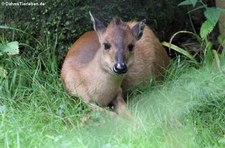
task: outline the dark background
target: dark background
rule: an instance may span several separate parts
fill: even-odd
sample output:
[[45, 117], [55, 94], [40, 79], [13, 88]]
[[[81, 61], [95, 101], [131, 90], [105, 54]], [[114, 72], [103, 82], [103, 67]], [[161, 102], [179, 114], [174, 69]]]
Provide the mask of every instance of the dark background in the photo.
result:
[[[161, 41], [168, 41], [174, 33], [180, 30], [188, 30], [193, 31], [193, 26], [192, 28], [189, 21], [193, 21], [196, 31], [204, 19], [201, 11], [197, 11], [189, 16], [187, 14], [188, 10], [193, 9], [193, 7], [189, 8], [186, 6], [178, 7], [178, 4], [183, 0], [104, 0], [69, 0], [65, 1], [57, 0], [49, 0], [45, 2], [45, 6], [0, 6], [0, 25], [12, 26], [22, 30], [30, 35], [26, 35], [22, 33], [16, 33], [10, 30], [1, 30], [7, 40], [14, 39], [34, 48], [29, 48], [25, 46], [20, 47], [21, 54], [28, 56], [32, 54], [43, 52], [46, 49], [36, 48], [35, 49], [37, 42], [29, 36], [31, 35], [38, 40], [43, 43], [55, 44], [56, 51], [59, 67], [61, 65], [66, 53], [73, 42], [82, 34], [87, 31], [93, 30], [88, 11], [89, 11], [103, 22], [106, 24], [115, 16], [121, 17], [123, 21], [136, 20], [138, 21], [143, 19], [147, 19], [147, 25], [154, 31]], [[213, 0], [206, 0], [205, 2], [210, 5], [214, 5]], [[39, 0], [31, 0], [28, 2], [42, 2]], [[183, 40], [181, 38], [177, 40]]]

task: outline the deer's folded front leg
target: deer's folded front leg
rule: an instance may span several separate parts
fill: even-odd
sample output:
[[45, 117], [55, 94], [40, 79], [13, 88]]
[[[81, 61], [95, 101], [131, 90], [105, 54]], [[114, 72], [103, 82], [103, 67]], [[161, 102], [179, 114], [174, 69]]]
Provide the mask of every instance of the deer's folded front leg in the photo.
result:
[[114, 100], [113, 100], [112, 104], [114, 105], [115, 109], [115, 110], [119, 115], [127, 118], [130, 119], [132, 118], [132, 116], [130, 112], [127, 107], [127, 105], [124, 99], [123, 98], [122, 93], [122, 89], [120, 89], [120, 91]]

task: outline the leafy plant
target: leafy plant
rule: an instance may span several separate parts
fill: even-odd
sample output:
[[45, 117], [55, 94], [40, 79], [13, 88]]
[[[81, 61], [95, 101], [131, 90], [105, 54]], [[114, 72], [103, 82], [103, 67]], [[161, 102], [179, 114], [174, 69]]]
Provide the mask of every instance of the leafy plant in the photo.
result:
[[184, 0], [186, 1], [182, 1], [179, 5], [179, 6], [186, 5], [193, 5], [194, 8], [195, 4], [196, 6], [197, 0]]
[[5, 53], [8, 55], [14, 55], [19, 54], [19, 43], [16, 41], [12, 41], [14, 42], [10, 42], [6, 44], [0, 44], [0, 56], [1, 56]]
[[[19, 54], [19, 43], [16, 41], [14, 41], [12, 42], [7, 43], [3, 44], [5, 43], [0, 44], [0, 56], [3, 56], [5, 54], [10, 55], [8, 56], [15, 55]], [[4, 68], [4, 67], [0, 65], [0, 77], [6, 78], [5, 77], [7, 76], [7, 72]]]
[[[201, 26], [200, 30], [199, 35], [188, 31], [180, 31], [174, 34], [175, 35], [171, 38], [170, 43], [164, 42], [163, 41], [163, 45], [168, 47], [186, 56], [190, 59], [195, 63], [196, 63], [196, 61], [193, 56], [183, 49], [176, 46], [172, 44], [172, 40], [177, 34], [182, 33], [188, 33], [194, 35], [197, 39], [201, 45], [202, 49], [203, 49], [204, 53], [203, 63], [209, 63], [212, 61], [213, 57], [216, 59], [218, 65], [219, 56], [215, 49], [213, 49], [213, 45], [211, 41], [209, 40], [208, 39], [209, 34], [212, 32], [219, 20], [221, 13], [225, 13], [225, 9], [220, 8], [216, 7], [209, 7], [201, 0], [185, 0], [180, 3], [179, 2], [179, 6], [187, 6], [192, 5], [194, 8], [198, 2], [200, 5], [192, 10], [189, 11], [189, 13], [195, 11], [199, 9], [205, 9], [204, 11], [204, 15], [206, 19]], [[219, 37], [219, 43], [222, 45], [225, 40], [225, 38], [221, 37]]]
[[[11, 56], [19, 54], [19, 45], [22, 45], [22, 47], [27, 47], [33, 50], [35, 50], [31, 45], [24, 43], [20, 43], [17, 41], [5, 42], [7, 41], [2, 40], [0, 44], [0, 57], [5, 56], [3, 55]], [[12, 36], [13, 36], [12, 40], [14, 40], [15, 32], [18, 34], [22, 35], [27, 36], [37, 44], [38, 46], [42, 47], [42, 43], [36, 38], [30, 34], [20, 29], [13, 27], [5, 25], [0, 25], [0, 29], [4, 30], [8, 30], [12, 31]], [[8, 72], [4, 68], [2, 65], [2, 63], [0, 63], [0, 77], [6, 78]], [[3, 60], [6, 61], [6, 59]]]
[[180, 6], [189, 5], [193, 5], [193, 7], [198, 3], [202, 4], [199, 7], [195, 8], [195, 10], [203, 8], [205, 9], [204, 14], [204, 15], [206, 19], [204, 23], [202, 25], [200, 31], [200, 36], [202, 39], [206, 39], [210, 32], [211, 33], [212, 31], [215, 27], [218, 22], [218, 21], [220, 17], [221, 13], [225, 13], [225, 9], [220, 8], [216, 7], [209, 7], [201, 0], [186, 0], [182, 2], [178, 5]]

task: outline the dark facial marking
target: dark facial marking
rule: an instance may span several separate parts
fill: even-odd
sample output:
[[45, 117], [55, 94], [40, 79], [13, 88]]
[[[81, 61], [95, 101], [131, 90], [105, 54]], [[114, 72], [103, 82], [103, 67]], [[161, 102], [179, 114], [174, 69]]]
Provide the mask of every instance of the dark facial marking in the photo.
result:
[[128, 47], [128, 49], [130, 52], [133, 51], [134, 45], [133, 44], [129, 44]]
[[109, 50], [111, 46], [109, 43], [103, 43], [104, 47], [105, 50]]
[[121, 47], [117, 48], [118, 49], [116, 53], [116, 57], [114, 58], [116, 58], [116, 62], [119, 63], [124, 63], [124, 52], [123, 48], [119, 48]]

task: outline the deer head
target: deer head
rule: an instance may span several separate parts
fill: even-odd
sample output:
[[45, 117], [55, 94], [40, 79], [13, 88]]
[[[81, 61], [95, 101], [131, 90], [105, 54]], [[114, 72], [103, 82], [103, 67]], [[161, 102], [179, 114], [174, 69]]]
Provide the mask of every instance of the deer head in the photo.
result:
[[90, 14], [93, 25], [93, 27], [97, 34], [101, 46], [100, 51], [101, 49], [101, 64], [104, 70], [105, 70], [112, 74], [119, 74], [121, 75], [126, 73], [129, 68], [132, 64], [134, 60], [135, 47], [135, 43], [141, 38], [144, 30], [145, 24], [145, 20], [139, 22], [131, 28], [128, 26], [126, 22], [124, 22], [119, 18], [115, 18], [111, 21], [107, 27], [105, 27], [103, 23], [89, 12]]

